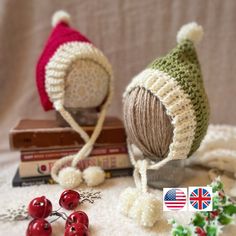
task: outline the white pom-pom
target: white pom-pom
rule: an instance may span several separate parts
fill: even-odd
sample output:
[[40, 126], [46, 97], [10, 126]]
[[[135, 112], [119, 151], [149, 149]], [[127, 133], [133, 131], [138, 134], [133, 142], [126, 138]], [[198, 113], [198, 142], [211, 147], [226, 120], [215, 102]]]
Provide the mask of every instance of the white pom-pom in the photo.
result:
[[136, 188], [132, 188], [130, 187], [126, 189], [120, 194], [118, 208], [120, 212], [124, 215], [128, 216], [130, 210], [133, 205], [134, 201], [139, 197], [140, 193], [140, 191]]
[[83, 171], [83, 177], [86, 183], [89, 187], [96, 186], [104, 182], [105, 180], [105, 174], [104, 170], [100, 167], [96, 166], [91, 166], [87, 168]]
[[204, 33], [203, 30], [202, 26], [198, 25], [196, 22], [192, 22], [182, 26], [180, 30], [178, 31], [177, 36], [177, 42], [179, 43], [184, 40], [187, 39], [191, 41], [196, 44], [200, 42], [202, 39]]
[[72, 167], [67, 167], [60, 170], [58, 177], [59, 183], [63, 188], [68, 189], [72, 189], [77, 187], [81, 184], [82, 180], [82, 175], [81, 171]]
[[161, 203], [156, 197], [149, 193], [143, 193], [136, 199], [131, 208], [129, 212], [129, 217], [135, 219], [136, 222], [141, 225], [147, 227], [151, 227], [160, 219], [161, 213]]
[[133, 219], [139, 224], [146, 227], [152, 227], [160, 217], [161, 215], [161, 202], [153, 195], [149, 193], [144, 193], [140, 192], [137, 188], [128, 188], [123, 192], [121, 193], [118, 206], [120, 212], [128, 217]]
[[58, 10], [60, 11], [55, 12], [52, 17], [52, 21], [51, 23], [54, 28], [59, 22], [64, 22], [69, 24], [70, 22], [70, 15], [66, 12], [62, 10]]

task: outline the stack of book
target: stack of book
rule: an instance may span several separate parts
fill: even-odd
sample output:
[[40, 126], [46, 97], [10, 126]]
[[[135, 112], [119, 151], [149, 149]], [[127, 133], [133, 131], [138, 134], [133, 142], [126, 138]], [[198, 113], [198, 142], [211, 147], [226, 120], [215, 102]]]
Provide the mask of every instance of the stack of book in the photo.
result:
[[[84, 144], [84, 143], [79, 134], [69, 127], [59, 127], [57, 121], [51, 120], [35, 120], [23, 119], [10, 132], [9, 136], [11, 149], [16, 150], [20, 150], [20, 163], [12, 182], [13, 186], [24, 186], [40, 184], [50, 184], [54, 183], [50, 176], [51, 169], [55, 161], [64, 156], [77, 153]], [[107, 178], [132, 175], [132, 166], [129, 159], [126, 146], [126, 136], [123, 124], [119, 119], [112, 117], [108, 117], [105, 121], [102, 131], [98, 139], [90, 156], [79, 162], [77, 167], [82, 170], [89, 166], [96, 165], [101, 166], [105, 171]], [[90, 136], [94, 127], [89, 126], [83, 128]]]

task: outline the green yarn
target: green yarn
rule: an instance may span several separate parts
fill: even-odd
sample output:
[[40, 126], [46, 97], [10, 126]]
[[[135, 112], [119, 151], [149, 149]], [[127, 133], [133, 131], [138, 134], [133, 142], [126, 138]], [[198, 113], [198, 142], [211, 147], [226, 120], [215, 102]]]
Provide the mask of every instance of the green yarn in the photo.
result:
[[184, 40], [176, 46], [168, 55], [162, 58], [157, 59], [149, 65], [149, 68], [156, 69], [165, 73], [174, 78], [188, 96], [190, 99], [195, 113], [195, 117], [197, 125], [196, 126], [194, 139], [189, 156], [198, 149], [202, 140], [206, 133], [208, 125], [209, 119], [209, 108], [208, 99], [204, 87], [200, 66], [192, 40]]

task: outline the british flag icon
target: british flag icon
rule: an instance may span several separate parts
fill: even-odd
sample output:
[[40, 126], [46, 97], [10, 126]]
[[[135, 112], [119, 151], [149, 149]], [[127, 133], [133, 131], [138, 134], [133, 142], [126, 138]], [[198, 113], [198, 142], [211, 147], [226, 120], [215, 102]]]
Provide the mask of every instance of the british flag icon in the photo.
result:
[[212, 211], [212, 188], [210, 187], [189, 187], [189, 211]]

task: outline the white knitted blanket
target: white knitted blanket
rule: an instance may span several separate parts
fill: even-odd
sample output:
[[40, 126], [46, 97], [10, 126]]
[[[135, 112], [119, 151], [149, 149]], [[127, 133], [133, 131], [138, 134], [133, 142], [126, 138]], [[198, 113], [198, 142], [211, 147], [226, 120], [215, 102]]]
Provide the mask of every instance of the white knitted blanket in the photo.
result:
[[229, 172], [235, 176], [236, 176], [236, 127], [227, 125], [210, 125], [207, 134], [201, 144], [200, 148], [194, 153], [192, 157], [186, 160], [186, 165], [200, 165], [211, 168], [216, 168], [216, 169]]

